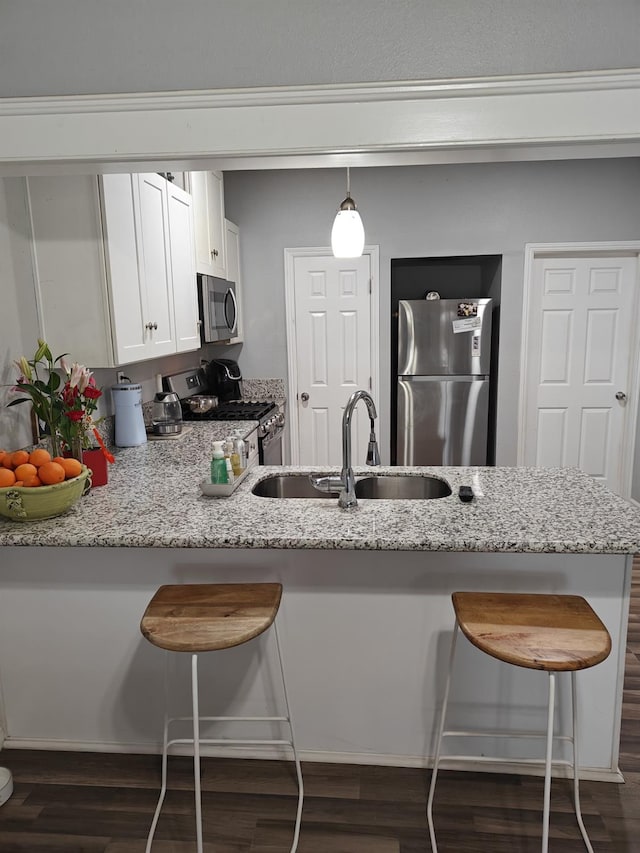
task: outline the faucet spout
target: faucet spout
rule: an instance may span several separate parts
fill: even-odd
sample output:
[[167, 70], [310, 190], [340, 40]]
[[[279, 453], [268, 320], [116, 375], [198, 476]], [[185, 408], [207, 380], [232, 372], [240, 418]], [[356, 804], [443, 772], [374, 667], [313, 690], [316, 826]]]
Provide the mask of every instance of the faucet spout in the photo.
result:
[[380, 459], [374, 427], [374, 422], [377, 417], [376, 407], [370, 394], [363, 390], [357, 390], [351, 395], [344, 409], [342, 423], [342, 441], [343, 457], [340, 477], [310, 476], [310, 480], [313, 486], [319, 490], [327, 492], [340, 490], [338, 505], [345, 510], [357, 506], [357, 500], [355, 490], [355, 480], [352, 468], [351, 441], [351, 425], [354, 411], [358, 401], [363, 400], [367, 408], [370, 421], [370, 433], [366, 465], [380, 465]]
[[371, 426], [371, 431], [367, 459], [367, 463], [373, 465], [380, 464], [374, 428], [374, 422], [377, 417], [376, 407], [370, 394], [363, 390], [357, 390], [352, 394], [347, 403], [343, 413], [342, 429], [343, 461], [341, 474], [342, 488], [338, 502], [341, 508], [352, 508], [358, 505], [355, 490], [355, 480], [352, 469], [351, 440], [351, 425], [354, 411], [358, 401], [363, 400], [367, 408]]

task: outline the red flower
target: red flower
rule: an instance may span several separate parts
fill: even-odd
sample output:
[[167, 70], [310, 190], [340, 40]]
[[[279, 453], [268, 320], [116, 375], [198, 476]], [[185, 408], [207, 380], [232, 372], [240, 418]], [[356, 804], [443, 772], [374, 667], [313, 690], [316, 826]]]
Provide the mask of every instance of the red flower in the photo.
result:
[[97, 399], [102, 396], [102, 391], [92, 385], [88, 385], [85, 389], [83, 393], [85, 398], [92, 399]]
[[75, 422], [82, 420], [83, 416], [83, 412], [79, 410], [72, 410], [64, 413], [66, 417]]
[[64, 387], [62, 393], [62, 398], [66, 405], [73, 405], [78, 395], [78, 387], [71, 387], [67, 381]]

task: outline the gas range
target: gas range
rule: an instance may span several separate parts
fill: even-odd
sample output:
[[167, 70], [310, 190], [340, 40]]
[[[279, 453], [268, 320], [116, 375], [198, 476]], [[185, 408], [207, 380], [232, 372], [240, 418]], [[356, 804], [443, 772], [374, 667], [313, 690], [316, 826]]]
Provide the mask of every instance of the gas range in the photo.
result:
[[265, 401], [234, 400], [219, 403], [215, 408], [203, 413], [193, 413], [186, 402], [182, 400], [183, 420], [188, 421], [240, 421], [253, 420], [258, 421], [258, 433], [261, 438], [271, 433], [284, 424], [284, 416], [276, 403]]
[[271, 401], [261, 401], [238, 399], [222, 401], [215, 407], [206, 412], [194, 412], [189, 405], [189, 398], [196, 395], [216, 395], [216, 389], [208, 383], [206, 373], [201, 367], [164, 377], [163, 382], [165, 388], [178, 394], [182, 408], [183, 420], [192, 422], [257, 421], [258, 448], [260, 464], [283, 464], [283, 452], [282, 443], [285, 426], [285, 416], [277, 404]]

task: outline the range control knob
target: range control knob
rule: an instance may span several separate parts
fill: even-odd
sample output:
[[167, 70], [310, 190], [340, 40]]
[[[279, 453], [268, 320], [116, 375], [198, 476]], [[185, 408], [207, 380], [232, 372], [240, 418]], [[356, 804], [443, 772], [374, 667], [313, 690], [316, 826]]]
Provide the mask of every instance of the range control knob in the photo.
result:
[[279, 427], [284, 426], [285, 422], [285, 416], [283, 412], [278, 412], [278, 413], [276, 417], [276, 425]]

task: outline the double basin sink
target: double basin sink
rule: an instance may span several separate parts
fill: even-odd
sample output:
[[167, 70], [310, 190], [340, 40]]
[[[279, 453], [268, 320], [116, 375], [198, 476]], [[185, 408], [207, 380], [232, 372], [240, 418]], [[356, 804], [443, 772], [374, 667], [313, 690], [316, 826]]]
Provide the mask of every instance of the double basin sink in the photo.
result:
[[[451, 489], [445, 481], [428, 475], [380, 475], [363, 477], [356, 482], [355, 490], [357, 498], [370, 499], [416, 499], [420, 500], [441, 498], [451, 495]], [[337, 499], [339, 492], [322, 492], [314, 488], [307, 475], [271, 475], [253, 486], [252, 493], [257, 496], [268, 498], [280, 498]]]

